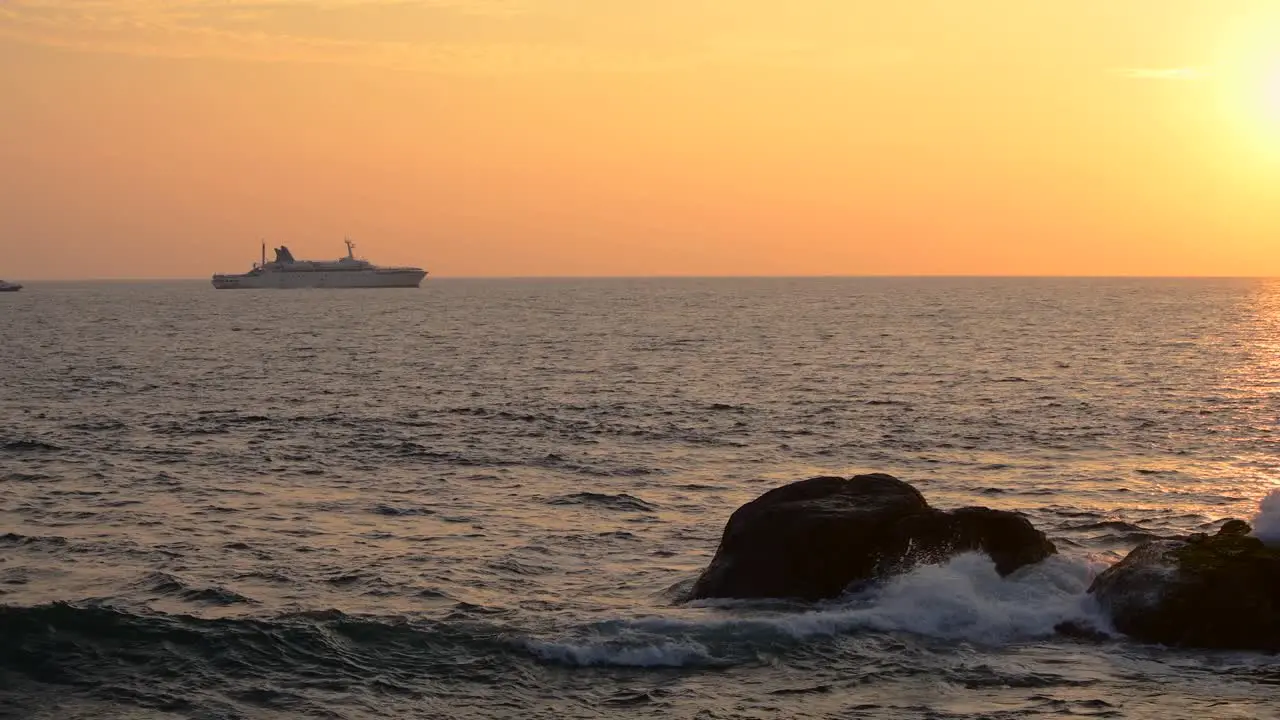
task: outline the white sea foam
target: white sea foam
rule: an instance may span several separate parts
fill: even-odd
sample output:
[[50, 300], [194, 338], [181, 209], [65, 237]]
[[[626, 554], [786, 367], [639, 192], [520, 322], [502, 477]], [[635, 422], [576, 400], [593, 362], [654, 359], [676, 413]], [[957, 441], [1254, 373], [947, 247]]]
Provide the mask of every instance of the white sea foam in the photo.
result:
[[1280, 488], [1271, 492], [1261, 500], [1258, 514], [1252, 519], [1253, 529], [1253, 534], [1268, 545], [1280, 546]]
[[1004, 579], [999, 576], [992, 561], [985, 555], [969, 552], [941, 565], [923, 567], [893, 580], [871, 593], [872, 606], [849, 613], [848, 621], [875, 630], [908, 632], [941, 638], [988, 644], [1052, 635], [1056, 624], [1070, 620], [1096, 625], [1098, 619], [1091, 600], [1085, 595], [1093, 574], [1088, 564], [1056, 556]]
[[730, 609], [736, 616], [704, 619], [653, 617], [597, 623], [589, 628], [589, 636], [568, 641], [528, 643], [531, 650], [544, 659], [581, 665], [676, 666], [732, 662], [733, 656], [748, 656], [769, 647], [865, 631], [906, 633], [989, 646], [1054, 635], [1054, 627], [1065, 620], [1108, 631], [1109, 624], [1086, 593], [1097, 566], [1057, 555], [1002, 579], [988, 556], [969, 552], [941, 565], [920, 567], [868, 592], [802, 612], [763, 611], [753, 615], [750, 604], [716, 604], [707, 609], [720, 613]]
[[919, 567], [871, 591], [849, 599], [846, 605], [764, 619], [718, 621], [730, 624], [769, 624], [798, 639], [863, 629], [909, 633], [981, 643], [998, 643], [1017, 639], [1052, 635], [1054, 626], [1068, 619], [1096, 624], [1097, 614], [1085, 594], [1094, 571], [1087, 563], [1056, 556], [1005, 578], [1000, 577], [989, 557], [978, 553], [965, 553], [944, 564]]

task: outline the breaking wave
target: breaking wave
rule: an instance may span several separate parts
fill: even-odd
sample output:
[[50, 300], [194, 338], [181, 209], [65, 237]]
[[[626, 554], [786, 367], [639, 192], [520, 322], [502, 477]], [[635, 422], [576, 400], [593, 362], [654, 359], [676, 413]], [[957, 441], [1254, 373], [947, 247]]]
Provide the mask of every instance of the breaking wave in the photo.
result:
[[927, 640], [960, 641], [989, 646], [1053, 637], [1059, 624], [1067, 622], [1109, 633], [1109, 622], [1085, 592], [1099, 567], [1057, 555], [1002, 579], [988, 556], [969, 552], [940, 565], [923, 566], [873, 589], [816, 607], [798, 606], [773, 611], [760, 602], [728, 600], [697, 601], [693, 606], [733, 615], [709, 619], [651, 617], [603, 622], [589, 626], [578, 638], [530, 642], [530, 650], [543, 659], [578, 665], [607, 665], [647, 667], [732, 664], [763, 652], [784, 652], [813, 641], [872, 633], [919, 636]]
[[1259, 511], [1253, 519], [1254, 535], [1269, 545], [1280, 545], [1280, 489], [1272, 491], [1260, 501]]
[[[1065, 620], [1101, 628], [1106, 625], [1085, 595], [1093, 568], [1058, 556], [1002, 579], [989, 558], [971, 552], [941, 565], [920, 567], [877, 588], [815, 607], [738, 601], [700, 602], [685, 610], [700, 617], [646, 617], [589, 623], [549, 636], [483, 622], [351, 616], [336, 611], [287, 614], [266, 618], [212, 619], [125, 610], [103, 605], [52, 604], [25, 608], [0, 606], [0, 634], [7, 639], [0, 661], [6, 670], [21, 672], [99, 672], [98, 660], [158, 667], [179, 657], [190, 663], [192, 655], [225, 671], [246, 671], [251, 664], [260, 670], [354, 672], [376, 668], [388, 672], [472, 673], [487, 666], [496, 673], [512, 663], [531, 660], [574, 666], [672, 667], [754, 665], [765, 655], [804, 653], [810, 645], [870, 634], [910, 635], [990, 646], [1053, 636], [1055, 626]], [[195, 592], [174, 578], [158, 575], [150, 579], [157, 590], [184, 595]]]

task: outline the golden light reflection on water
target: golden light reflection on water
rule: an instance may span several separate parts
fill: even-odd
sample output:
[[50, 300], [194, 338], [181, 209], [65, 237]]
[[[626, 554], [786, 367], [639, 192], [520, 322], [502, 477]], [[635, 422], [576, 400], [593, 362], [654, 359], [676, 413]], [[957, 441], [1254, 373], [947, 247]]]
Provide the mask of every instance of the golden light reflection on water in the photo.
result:
[[1280, 484], [1280, 428], [1277, 424], [1280, 420], [1280, 280], [1257, 281], [1254, 292], [1249, 295], [1240, 334], [1234, 341], [1240, 349], [1241, 363], [1224, 369], [1223, 388], [1238, 405], [1240, 411], [1233, 416], [1234, 423], [1218, 426], [1219, 430], [1227, 434], [1233, 444], [1245, 446], [1233, 461], [1246, 472], [1244, 481], [1252, 500], [1258, 499]]

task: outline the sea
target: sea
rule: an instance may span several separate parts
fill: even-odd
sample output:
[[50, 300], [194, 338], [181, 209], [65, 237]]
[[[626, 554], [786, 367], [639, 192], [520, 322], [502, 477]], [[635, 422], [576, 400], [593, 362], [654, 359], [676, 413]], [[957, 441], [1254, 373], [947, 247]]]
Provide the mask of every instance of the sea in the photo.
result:
[[[808, 278], [782, 279], [429, 280], [416, 290], [215, 291], [205, 282], [28, 283], [23, 292], [0, 295], [0, 717], [169, 719], [632, 718], [1280, 718], [1280, 656], [1244, 652], [1211, 652], [1055, 635], [1054, 625], [1069, 620], [1106, 632], [1110, 622], [1085, 593], [1093, 577], [1146, 539], [1213, 530], [1229, 517], [1251, 520], [1280, 480], [1280, 281], [1245, 279]], [[810, 476], [884, 471], [912, 483], [938, 508], [981, 505], [1024, 513], [1058, 545], [1060, 555], [1001, 579], [986, 556], [969, 553], [827, 603], [682, 599], [713, 554], [730, 513], [767, 490]]]

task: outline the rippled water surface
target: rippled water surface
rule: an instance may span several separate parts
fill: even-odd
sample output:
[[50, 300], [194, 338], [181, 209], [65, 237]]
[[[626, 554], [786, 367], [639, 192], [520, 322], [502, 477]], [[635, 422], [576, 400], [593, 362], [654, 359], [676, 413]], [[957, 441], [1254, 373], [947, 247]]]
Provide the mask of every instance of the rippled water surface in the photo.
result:
[[[794, 280], [427, 281], [418, 291], [215, 292], [204, 283], [37, 284], [0, 298], [0, 716], [29, 718], [411, 718], [1140, 717], [1277, 717], [1280, 659], [1259, 654], [1168, 651], [1119, 639], [1096, 645], [1056, 638], [1051, 628], [1065, 618], [1105, 624], [1083, 594], [1092, 576], [1145, 538], [1212, 529], [1227, 517], [1251, 518], [1264, 494], [1280, 485], [1280, 283], [1241, 280]], [[980, 504], [1026, 512], [1064, 553], [1002, 581], [982, 555], [920, 569], [871, 591], [826, 604], [678, 602], [679, 593], [708, 561], [730, 512], [765, 490], [805, 476], [883, 470], [914, 483], [937, 506]]]

